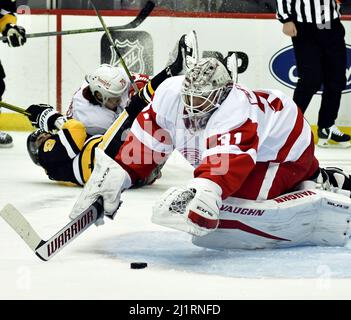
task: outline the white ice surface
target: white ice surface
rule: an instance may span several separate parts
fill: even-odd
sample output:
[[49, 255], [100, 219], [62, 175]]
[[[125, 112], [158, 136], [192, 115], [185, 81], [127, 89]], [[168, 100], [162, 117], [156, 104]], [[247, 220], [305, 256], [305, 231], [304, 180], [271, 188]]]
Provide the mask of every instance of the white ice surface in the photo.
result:
[[[150, 221], [151, 209], [154, 200], [169, 187], [182, 183], [191, 177], [192, 168], [178, 156], [173, 156], [163, 171], [165, 176], [151, 187], [128, 191], [123, 194], [123, 204], [115, 219], [98, 228], [93, 226], [65, 248], [47, 263], [39, 260], [20, 238], [4, 221], [0, 219], [0, 299], [249, 299], [270, 299], [351, 298], [351, 245], [343, 248], [327, 248], [307, 247], [276, 250], [236, 251], [218, 251], [201, 249], [191, 244], [189, 235], [153, 225]], [[27, 155], [25, 144], [27, 133], [12, 133], [15, 147], [11, 149], [0, 149], [0, 209], [7, 203], [11, 203], [21, 211], [41, 236], [45, 239], [51, 236], [68, 222], [68, 215], [81, 189], [77, 187], [64, 187], [49, 180], [41, 168], [34, 165]], [[317, 153], [322, 165], [340, 166], [351, 171], [351, 150], [325, 150], [318, 149]], [[146, 261], [149, 267], [142, 270], [129, 269], [132, 261]]]

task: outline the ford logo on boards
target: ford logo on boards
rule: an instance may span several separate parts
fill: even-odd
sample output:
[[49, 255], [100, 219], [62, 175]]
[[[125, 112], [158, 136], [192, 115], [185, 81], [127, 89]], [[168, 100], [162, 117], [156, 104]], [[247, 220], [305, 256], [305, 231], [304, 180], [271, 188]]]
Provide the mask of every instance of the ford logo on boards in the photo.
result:
[[[287, 47], [280, 50], [271, 58], [269, 66], [271, 74], [277, 81], [290, 88], [295, 89], [298, 79], [296, 64], [295, 56], [293, 47], [292, 45]], [[347, 45], [347, 59], [346, 78], [347, 82], [346, 87], [343, 93], [351, 92], [351, 46]], [[320, 90], [316, 93], [320, 94], [323, 92]]]

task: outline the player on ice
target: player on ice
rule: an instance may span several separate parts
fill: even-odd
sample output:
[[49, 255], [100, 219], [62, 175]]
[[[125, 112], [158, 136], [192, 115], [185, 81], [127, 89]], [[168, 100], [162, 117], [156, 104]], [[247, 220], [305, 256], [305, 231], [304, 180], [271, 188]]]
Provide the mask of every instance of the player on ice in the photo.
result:
[[[86, 77], [87, 82], [75, 93], [68, 114], [74, 118], [68, 119], [47, 105], [32, 105], [26, 111], [31, 114], [30, 119], [34, 125], [40, 129], [29, 135], [27, 142], [27, 148], [30, 156], [34, 163], [44, 168], [50, 179], [58, 181], [84, 185], [89, 178], [94, 166], [94, 159], [95, 149], [99, 145], [113, 158], [124, 141], [128, 131], [139, 112], [150, 103], [155, 90], [164, 80], [183, 72], [198, 60], [198, 48], [195, 30], [187, 35], [183, 35], [177, 43], [174, 51], [166, 68], [151, 79], [144, 75], [134, 75], [134, 81], [141, 90], [135, 95], [130, 81], [122, 68], [109, 65], [102, 65], [92, 74]], [[161, 164], [145, 179], [139, 181], [134, 186], [152, 183], [160, 174]], [[124, 110], [128, 111], [119, 118]], [[58, 129], [57, 133], [52, 132]]]
[[277, 90], [251, 90], [233, 82], [226, 69], [219, 61], [213, 58], [204, 58], [184, 75], [167, 79], [156, 90], [152, 103], [140, 113], [134, 122], [127, 139], [112, 160], [100, 149], [96, 148], [96, 163], [92, 174], [70, 215], [73, 220], [99, 197], [103, 197], [104, 215], [113, 219], [119, 206], [122, 192], [132, 186], [137, 181], [146, 177], [176, 149], [195, 166], [194, 178], [183, 186], [173, 187], [166, 191], [154, 205], [152, 219], [155, 223], [192, 234], [195, 245], [212, 248], [270, 248], [300, 245], [343, 245], [347, 242], [350, 232], [351, 205], [350, 194], [351, 178], [340, 169], [334, 168], [321, 169], [314, 153], [313, 137], [310, 126], [291, 98]]
[[[16, 9], [17, 9], [16, 0], [2, 0], [0, 3], [0, 31], [6, 38], [2, 41], [6, 43], [11, 47], [18, 47], [24, 45], [26, 42], [26, 33], [25, 29], [17, 24]], [[7, 148], [13, 146], [13, 140], [11, 136], [7, 133], [0, 131], [0, 148]], [[0, 61], [0, 100], [1, 100], [6, 88], [4, 78], [5, 80], [5, 71]], [[1, 114], [1, 107], [0, 112]]]

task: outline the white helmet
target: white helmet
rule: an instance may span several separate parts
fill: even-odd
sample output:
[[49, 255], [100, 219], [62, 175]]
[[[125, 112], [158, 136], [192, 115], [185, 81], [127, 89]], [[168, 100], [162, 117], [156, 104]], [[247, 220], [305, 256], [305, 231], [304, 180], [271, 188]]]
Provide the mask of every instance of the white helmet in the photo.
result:
[[195, 132], [204, 128], [213, 112], [215, 111], [227, 96], [232, 86], [232, 80], [225, 66], [215, 58], [203, 58], [198, 61], [193, 68], [187, 71], [181, 89], [182, 100], [185, 107], [184, 121], [187, 128]]
[[[85, 77], [86, 81], [89, 83], [89, 87], [92, 93], [99, 103], [105, 106], [109, 98], [121, 97], [121, 105], [124, 107], [126, 104], [126, 99], [128, 99], [128, 90], [130, 83], [130, 81], [126, 73], [123, 68], [119, 67], [115, 67], [107, 64], [103, 64], [96, 69], [93, 73]], [[97, 91], [100, 95], [100, 98], [96, 96]]]

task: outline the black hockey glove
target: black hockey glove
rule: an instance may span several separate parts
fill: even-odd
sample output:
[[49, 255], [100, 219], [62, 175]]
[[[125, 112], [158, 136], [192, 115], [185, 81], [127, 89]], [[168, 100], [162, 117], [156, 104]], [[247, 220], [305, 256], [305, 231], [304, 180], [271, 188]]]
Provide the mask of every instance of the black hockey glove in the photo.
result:
[[46, 132], [50, 132], [54, 130], [59, 129], [57, 125], [54, 123], [60, 118], [64, 118], [61, 114], [56, 111], [52, 106], [45, 104], [36, 104], [38, 105], [33, 105], [29, 106], [25, 111], [31, 114], [28, 117], [34, 126]]
[[18, 47], [23, 45], [26, 41], [26, 33], [24, 28], [23, 27], [12, 24], [7, 24], [5, 28], [2, 33], [7, 38], [2, 41], [7, 44], [11, 47]]

